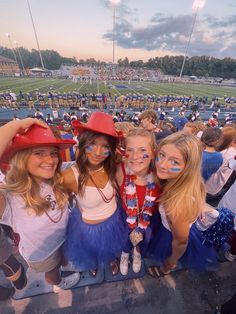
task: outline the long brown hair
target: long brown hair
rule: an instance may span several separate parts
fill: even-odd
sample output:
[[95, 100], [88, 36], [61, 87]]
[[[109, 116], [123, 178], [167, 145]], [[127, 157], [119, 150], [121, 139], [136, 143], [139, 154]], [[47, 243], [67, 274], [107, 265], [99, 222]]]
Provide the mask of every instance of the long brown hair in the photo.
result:
[[78, 183], [78, 195], [83, 196], [86, 184], [88, 180], [89, 176], [89, 163], [86, 152], [86, 148], [93, 143], [95, 139], [99, 136], [103, 136], [107, 139], [109, 147], [110, 154], [103, 162], [104, 170], [105, 170], [114, 189], [118, 192], [118, 185], [115, 177], [116, 171], [116, 160], [115, 153], [117, 144], [117, 140], [111, 136], [106, 135], [101, 133], [97, 133], [88, 131], [82, 133], [79, 137], [79, 142], [78, 146], [79, 152], [76, 161], [79, 170]]
[[182, 131], [183, 132], [178, 132], [171, 135], [162, 140], [158, 147], [158, 152], [164, 145], [171, 144], [176, 146], [183, 158], [185, 165], [183, 170], [176, 178], [168, 180], [158, 180], [164, 190], [161, 196], [160, 201], [164, 206], [166, 214], [175, 218], [179, 217], [184, 220], [192, 223], [202, 211], [205, 200], [205, 186], [201, 174], [201, 166], [202, 148], [199, 140], [194, 135], [186, 133]]
[[[12, 158], [10, 164], [10, 168], [6, 175], [5, 179], [5, 183], [0, 184], [0, 190], [5, 191], [11, 192], [18, 195], [22, 197], [25, 202], [26, 208], [34, 211], [37, 216], [41, 215], [50, 208], [50, 202], [40, 196], [40, 185], [28, 171], [27, 168], [27, 163], [33, 149], [26, 149], [16, 153]], [[54, 176], [50, 179], [44, 181], [52, 186], [53, 191], [57, 202], [58, 207], [63, 210], [67, 202], [67, 194], [65, 189], [62, 183], [62, 177], [60, 171], [61, 164], [61, 160], [59, 152], [58, 153], [59, 161]]]
[[236, 129], [235, 125], [226, 125], [221, 129], [222, 131], [222, 141], [220, 145], [218, 146], [218, 150], [221, 151], [222, 151], [228, 148], [234, 144], [235, 144], [236, 136]]

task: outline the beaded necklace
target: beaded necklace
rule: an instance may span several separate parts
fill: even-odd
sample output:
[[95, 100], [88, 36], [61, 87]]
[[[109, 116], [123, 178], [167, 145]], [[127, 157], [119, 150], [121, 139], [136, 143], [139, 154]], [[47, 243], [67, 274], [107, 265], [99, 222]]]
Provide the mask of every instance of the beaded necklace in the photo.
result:
[[99, 168], [94, 170], [92, 169], [88, 169], [89, 173], [93, 173], [100, 172], [100, 171], [104, 172], [104, 166], [103, 165]]
[[106, 197], [106, 196], [103, 192], [98, 186], [90, 174], [89, 173], [89, 177], [92, 182], [100, 195], [105, 203], [110, 203], [114, 196], [115, 196], [115, 191], [113, 187], [113, 192], [111, 197], [109, 198], [110, 197]]
[[124, 187], [123, 200], [126, 205], [126, 212], [127, 216], [128, 216], [126, 220], [130, 228], [133, 229], [137, 227], [144, 229], [146, 229], [150, 223], [150, 216], [152, 216], [154, 209], [155, 211], [157, 197], [159, 196], [157, 186], [154, 181], [154, 177], [152, 172], [148, 173], [145, 178], [147, 183], [146, 186], [146, 191], [143, 206], [139, 208], [135, 182], [136, 176], [129, 171], [129, 169], [126, 169], [125, 185]]

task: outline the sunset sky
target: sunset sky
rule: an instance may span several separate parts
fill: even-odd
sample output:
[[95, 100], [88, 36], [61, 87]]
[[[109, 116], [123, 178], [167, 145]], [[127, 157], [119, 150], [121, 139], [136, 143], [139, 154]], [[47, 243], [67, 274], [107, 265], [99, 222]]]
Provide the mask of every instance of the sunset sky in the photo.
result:
[[[121, 0], [116, 9], [116, 24], [115, 61], [126, 56], [131, 60], [146, 60], [158, 56], [184, 54], [192, 28], [195, 14], [196, 18], [188, 52], [188, 56], [199, 55], [206, 55], [220, 58], [229, 57], [236, 58], [236, 0], [195, 0], [201, 3], [202, 8], [198, 9], [197, 13], [193, 9], [193, 0]], [[29, 0], [41, 50], [50, 49], [58, 51], [62, 56], [71, 57], [75, 56], [78, 60], [92, 57], [97, 60], [112, 61], [113, 8], [108, 0]], [[9, 33], [11, 41], [14, 47], [17, 39], [18, 45], [30, 50], [37, 47], [33, 29], [26, 0], [0, 0], [0, 46], [10, 47], [9, 38], [4, 34]]]

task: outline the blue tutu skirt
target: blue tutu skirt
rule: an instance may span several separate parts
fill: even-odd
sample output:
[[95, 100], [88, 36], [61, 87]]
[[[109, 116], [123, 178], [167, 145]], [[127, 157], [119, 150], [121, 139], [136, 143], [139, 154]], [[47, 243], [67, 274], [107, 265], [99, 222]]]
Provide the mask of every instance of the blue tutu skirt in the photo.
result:
[[119, 205], [114, 214], [104, 222], [96, 224], [90, 224], [83, 222], [80, 210], [77, 208], [72, 209], [69, 220], [66, 240], [64, 246], [64, 255], [73, 265], [78, 271], [84, 271], [97, 268], [102, 265], [109, 263], [120, 257], [122, 250], [124, 250], [126, 246], [128, 237], [128, 228], [122, 214], [123, 209]]
[[[143, 235], [143, 240], [138, 244], [142, 258], [148, 257], [148, 252], [151, 240], [156, 231], [158, 227], [158, 223], [160, 222], [159, 217], [159, 213], [157, 213], [152, 216], [151, 215], [150, 224], [145, 230], [143, 229], [141, 229], [141, 231]], [[133, 248], [133, 244], [131, 242], [129, 238], [126, 247], [124, 251], [127, 252], [131, 252]], [[125, 221], [126, 221], [127, 217], [127, 216], [124, 210], [123, 213]], [[129, 234], [134, 230], [129, 228]]]
[[[189, 239], [187, 248], [184, 254], [180, 259], [178, 263], [178, 267], [182, 268], [186, 268], [192, 271], [200, 272], [205, 271], [211, 271], [216, 270], [218, 264], [217, 259], [217, 254], [215, 249], [209, 247], [204, 244], [204, 237], [196, 227], [194, 223], [190, 229], [189, 235]], [[163, 265], [164, 261], [172, 254], [172, 233], [163, 226], [161, 222], [160, 222], [159, 226], [156, 225], [156, 231], [150, 245], [149, 252], [149, 257], [153, 258], [159, 266]]]

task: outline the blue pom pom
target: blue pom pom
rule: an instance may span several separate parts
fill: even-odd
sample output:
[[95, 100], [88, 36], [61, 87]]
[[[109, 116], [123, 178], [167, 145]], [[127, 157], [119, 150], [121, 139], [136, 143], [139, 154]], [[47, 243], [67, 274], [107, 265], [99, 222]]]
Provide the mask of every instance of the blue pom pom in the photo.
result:
[[218, 248], [228, 241], [230, 235], [234, 228], [234, 214], [230, 209], [221, 207], [223, 208], [218, 209], [219, 213], [219, 215], [217, 221], [208, 229], [202, 232], [204, 239], [203, 243], [208, 246]]

